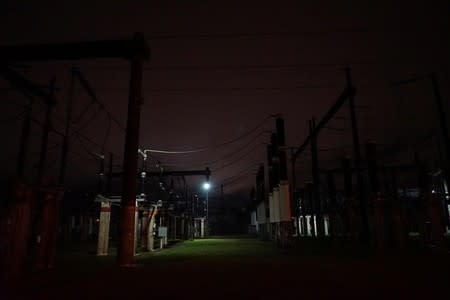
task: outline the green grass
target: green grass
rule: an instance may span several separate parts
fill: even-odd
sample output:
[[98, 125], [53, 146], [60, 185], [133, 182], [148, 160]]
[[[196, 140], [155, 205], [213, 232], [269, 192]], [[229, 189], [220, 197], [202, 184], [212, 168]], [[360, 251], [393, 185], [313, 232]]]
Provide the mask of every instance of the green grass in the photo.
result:
[[245, 238], [210, 238], [208, 239], [200, 239], [192, 241], [186, 241], [171, 248], [157, 252], [143, 253], [138, 258], [138, 263], [176, 262], [179, 261], [195, 259], [215, 259], [222, 258], [245, 257], [266, 257], [276, 255], [278, 252], [276, 248], [270, 243], [259, 241], [255, 239]]

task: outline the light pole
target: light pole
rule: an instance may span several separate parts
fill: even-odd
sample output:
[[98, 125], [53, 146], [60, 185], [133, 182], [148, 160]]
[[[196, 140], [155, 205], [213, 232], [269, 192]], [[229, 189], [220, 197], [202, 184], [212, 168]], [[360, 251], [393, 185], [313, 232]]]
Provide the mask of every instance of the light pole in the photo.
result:
[[205, 182], [203, 185], [203, 188], [206, 192], [206, 230], [208, 236], [209, 234], [209, 203], [208, 192], [211, 186], [209, 182]]

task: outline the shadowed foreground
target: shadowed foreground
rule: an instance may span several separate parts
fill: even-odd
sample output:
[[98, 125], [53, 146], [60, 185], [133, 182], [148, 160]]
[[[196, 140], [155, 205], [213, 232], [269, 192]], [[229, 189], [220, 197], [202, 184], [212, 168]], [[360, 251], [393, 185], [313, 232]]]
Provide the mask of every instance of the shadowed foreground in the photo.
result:
[[231, 299], [280, 299], [284, 297], [311, 298], [394, 299], [422, 299], [445, 294], [448, 282], [448, 270], [450, 263], [448, 254], [432, 255], [420, 255], [416, 254], [402, 255], [339, 254], [329, 251], [320, 253], [314, 249], [284, 252], [277, 249], [270, 243], [252, 239], [219, 238], [184, 242], [161, 252], [148, 253], [138, 256], [136, 267], [127, 269], [118, 268], [114, 264], [114, 257], [96, 257], [84, 251], [72, 252], [60, 255], [58, 269], [41, 273], [30, 274], [20, 280], [11, 281], [2, 286], [1, 299], [130, 299], [134, 297], [149, 299], [161, 298], [168, 299]]

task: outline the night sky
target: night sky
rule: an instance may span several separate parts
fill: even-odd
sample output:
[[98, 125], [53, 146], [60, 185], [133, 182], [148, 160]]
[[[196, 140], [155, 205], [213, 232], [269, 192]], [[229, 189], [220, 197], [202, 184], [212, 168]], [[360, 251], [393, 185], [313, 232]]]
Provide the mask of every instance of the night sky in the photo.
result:
[[[140, 143], [144, 148], [175, 151], [209, 148], [213, 150], [190, 154], [154, 154], [166, 169], [181, 170], [212, 168], [212, 184], [218, 187], [225, 179], [246, 173], [239, 182], [225, 187], [226, 195], [247, 195], [255, 180], [255, 164], [266, 161], [265, 149], [270, 135], [261, 132], [275, 129], [275, 119], [269, 119], [244, 139], [226, 146], [215, 146], [239, 137], [254, 128], [270, 115], [280, 113], [285, 118], [287, 145], [298, 147], [307, 136], [309, 119], [322, 117], [345, 87], [344, 66], [351, 66], [354, 83], [358, 90], [355, 100], [360, 128], [361, 143], [374, 139], [382, 152], [393, 146], [407, 149], [424, 139], [433, 130], [437, 133], [438, 123], [429, 80], [425, 79], [400, 87], [392, 87], [393, 82], [436, 72], [439, 78], [443, 98], [448, 112], [449, 84], [450, 23], [449, 19], [450, 5], [448, 1], [339, 1], [285, 1], [281, 3], [273, 1], [192, 1], [127, 1], [117, 5], [115, 1], [75, 1], [71, 4], [61, 1], [10, 1], [0, 3], [0, 43], [4, 45], [130, 38], [134, 32], [143, 32], [151, 48], [152, 59], [145, 64]], [[78, 66], [94, 88], [100, 100], [119, 123], [125, 124], [128, 92], [128, 67], [124, 60], [100, 59], [73, 62], [27, 63], [17, 68], [25, 77], [44, 85], [56, 77], [57, 97], [55, 128], [62, 131], [68, 92], [70, 66]], [[13, 173], [19, 141], [23, 107], [28, 100], [10, 88], [9, 83], [1, 79], [1, 139], [2, 177]], [[348, 110], [346, 105], [339, 115], [319, 137], [320, 163], [321, 168], [337, 167], [344, 154], [351, 154], [351, 136]], [[108, 116], [93, 103], [88, 112], [74, 125], [76, 129], [96, 115], [80, 133], [102, 145], [106, 137], [105, 148], [120, 157], [116, 163], [121, 165], [125, 133], [114, 121], [107, 135]], [[81, 142], [74, 138], [68, 173], [69, 185], [82, 182], [94, 185], [98, 165], [86, 150], [100, 154], [99, 148], [81, 137]], [[61, 138], [53, 133], [50, 139], [50, 176], [58, 170]], [[37, 164], [40, 128], [34, 124], [28, 177], [34, 176], [32, 162]], [[298, 163], [298, 186], [310, 179], [310, 159], [306, 153]], [[74, 119], [91, 100], [78, 86], [75, 100]], [[404, 150], [389, 158], [391, 162], [412, 162], [412, 154]], [[43, 120], [43, 106], [36, 101], [33, 107], [35, 119]], [[193, 187], [199, 187], [203, 177], [192, 181]]]

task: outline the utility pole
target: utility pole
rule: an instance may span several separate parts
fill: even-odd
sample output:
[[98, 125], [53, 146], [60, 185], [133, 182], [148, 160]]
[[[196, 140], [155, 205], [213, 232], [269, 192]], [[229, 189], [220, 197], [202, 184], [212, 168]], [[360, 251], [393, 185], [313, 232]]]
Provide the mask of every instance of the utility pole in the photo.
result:
[[285, 129], [284, 122], [283, 118], [280, 117], [276, 119], [276, 131], [277, 143], [279, 147], [278, 153], [279, 161], [279, 194], [280, 228], [281, 246], [284, 247], [289, 246], [292, 236], [293, 227], [292, 229], [291, 198], [291, 192], [289, 188], [287, 166]]
[[130, 62], [130, 84], [127, 123], [127, 131], [125, 143], [124, 158], [124, 174], [122, 198], [121, 204], [120, 235], [117, 256], [118, 266], [129, 267], [133, 266], [134, 254], [134, 236], [136, 201], [136, 183], [137, 157], [139, 141], [140, 109], [142, 102], [142, 98], [141, 94], [142, 88], [142, 61], [140, 57], [134, 55]]
[[[348, 98], [349, 104], [350, 113], [352, 130], [353, 143], [355, 160], [355, 167], [357, 174], [358, 195], [359, 201], [362, 225], [360, 238], [362, 242], [366, 243], [370, 243], [370, 234], [368, 218], [368, 205], [367, 200], [364, 193], [363, 178], [361, 170], [361, 154], [356, 114], [354, 102], [354, 96], [350, 94]], [[348, 89], [351, 89], [353, 85], [352, 84], [350, 68], [346, 67], [345, 70], [347, 86]]]

